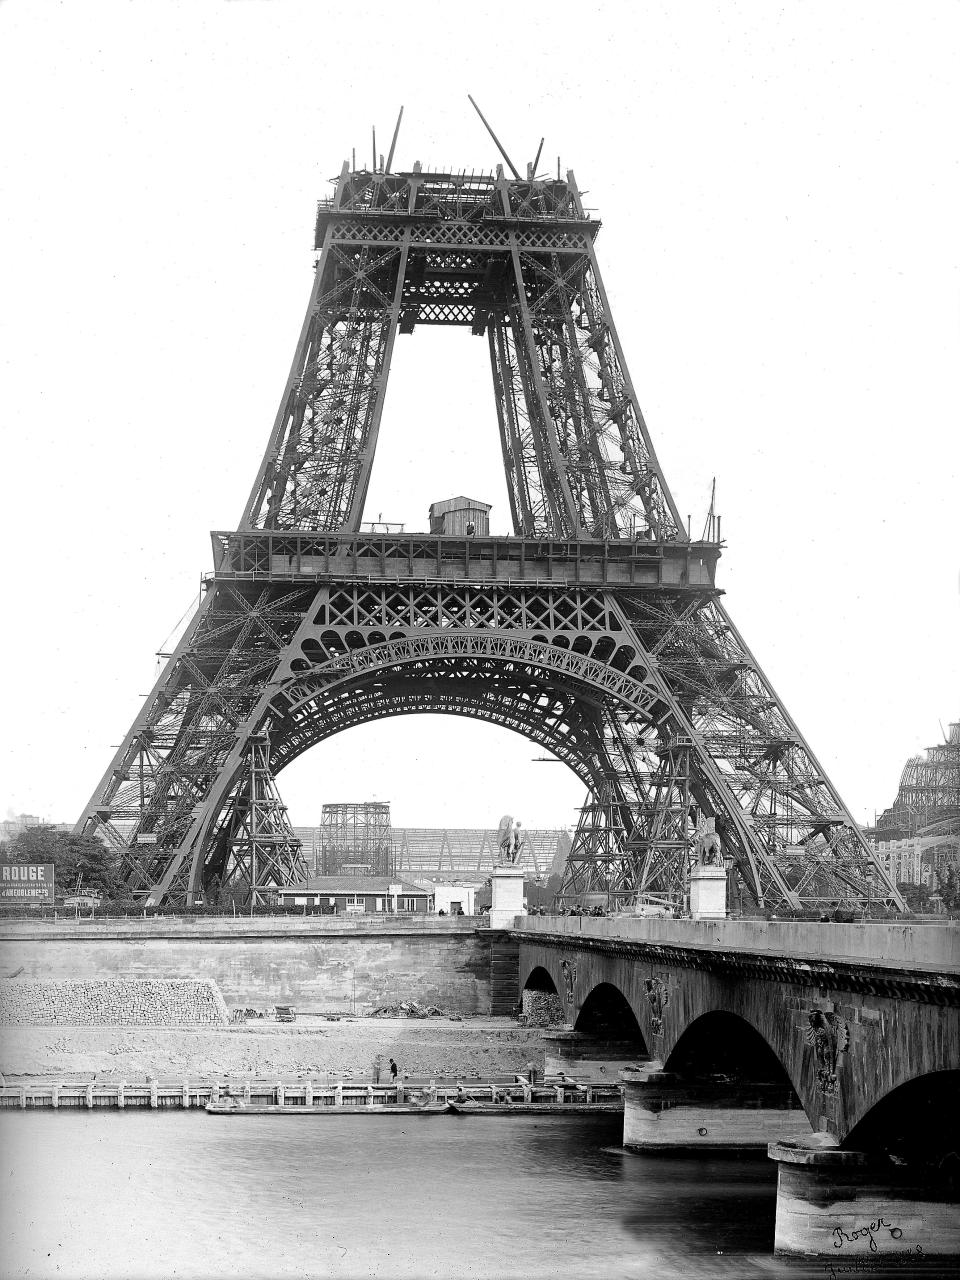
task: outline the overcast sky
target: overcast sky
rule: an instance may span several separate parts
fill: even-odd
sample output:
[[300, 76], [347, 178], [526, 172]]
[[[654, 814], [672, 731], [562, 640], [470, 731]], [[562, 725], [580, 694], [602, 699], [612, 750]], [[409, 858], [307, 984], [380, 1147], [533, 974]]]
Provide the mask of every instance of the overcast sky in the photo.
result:
[[[938, 721], [960, 717], [960, 392], [958, 3], [524, 3], [267, 3], [63, 4], [0, 2], [0, 398], [4, 526], [0, 808], [74, 820], [151, 686], [160, 650], [211, 566], [208, 531], [237, 525], [277, 408], [311, 286], [314, 205], [353, 146], [366, 158], [373, 123], [383, 151], [401, 102], [406, 107], [395, 167], [491, 168], [499, 158], [465, 98], [472, 91], [520, 168], [546, 135], [542, 167], [572, 167], [604, 223], [597, 249], [627, 360], [672, 490], [697, 528], [715, 475], [726, 546], [718, 577], [736, 622], [858, 819], [892, 802], [905, 757], [940, 738]], [[279, 779], [295, 822], [317, 822], [324, 800], [391, 799], [395, 824], [490, 825], [509, 810], [530, 826], [571, 824], [583, 790], [563, 766], [531, 762], [543, 751], [505, 731], [450, 718], [407, 718], [354, 730], [312, 750]], [[398, 340], [367, 512], [424, 529], [429, 503], [464, 491], [493, 503], [493, 529], [509, 530], [486, 345], [465, 331], [422, 330]]]

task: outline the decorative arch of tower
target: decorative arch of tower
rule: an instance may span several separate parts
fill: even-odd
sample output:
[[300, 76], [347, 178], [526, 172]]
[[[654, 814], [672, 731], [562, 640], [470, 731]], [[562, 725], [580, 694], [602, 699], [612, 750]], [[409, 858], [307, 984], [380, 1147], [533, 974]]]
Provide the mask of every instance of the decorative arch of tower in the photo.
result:
[[[903, 905], [898, 894], [725, 611], [716, 584], [719, 537], [691, 540], [666, 485], [628, 371], [593, 248], [600, 223], [585, 213], [575, 180], [436, 173], [351, 171], [345, 163], [332, 198], [318, 205], [315, 281], [278, 414], [238, 530], [213, 533], [214, 566], [200, 606], [76, 826], [117, 849], [131, 894], [152, 905], [195, 903], [214, 881], [242, 885], [259, 901], [306, 870], [273, 778], [313, 744], [351, 727], [393, 715], [432, 712], [473, 716], [520, 732], [564, 759], [591, 790], [567, 865], [562, 895], [568, 902], [597, 892], [624, 909], [651, 898], [682, 907], [698, 831], [712, 817], [726, 863], [755, 903], [773, 909]], [[462, 325], [487, 343], [514, 534], [507, 537], [360, 533], [395, 340], [423, 325]]]

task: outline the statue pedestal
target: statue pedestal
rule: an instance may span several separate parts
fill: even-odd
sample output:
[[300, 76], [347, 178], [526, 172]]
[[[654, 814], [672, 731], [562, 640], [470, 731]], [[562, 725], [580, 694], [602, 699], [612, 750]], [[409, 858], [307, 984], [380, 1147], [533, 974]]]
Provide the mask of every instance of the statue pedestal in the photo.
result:
[[726, 893], [727, 875], [723, 866], [697, 866], [692, 869], [690, 876], [690, 911], [693, 919], [726, 919]]
[[524, 873], [522, 868], [513, 866], [497, 866], [492, 873], [492, 905], [489, 913], [490, 927], [499, 929], [512, 927], [515, 918], [526, 914], [523, 904], [523, 893]]

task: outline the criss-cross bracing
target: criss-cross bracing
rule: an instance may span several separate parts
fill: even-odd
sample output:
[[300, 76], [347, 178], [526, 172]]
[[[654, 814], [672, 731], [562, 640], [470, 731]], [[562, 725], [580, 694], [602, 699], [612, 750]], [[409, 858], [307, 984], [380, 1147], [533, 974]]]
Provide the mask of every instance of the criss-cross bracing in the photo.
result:
[[[572, 768], [591, 791], [567, 866], [564, 901], [600, 894], [614, 907], [658, 900], [682, 909], [698, 823], [713, 817], [725, 859], [755, 904], [781, 910], [837, 905], [902, 906], [902, 901], [722, 606], [715, 581], [719, 540], [690, 540], [662, 474], [624, 359], [593, 249], [599, 223], [586, 215], [574, 178], [522, 181], [491, 175], [351, 171], [344, 165], [333, 198], [318, 207], [314, 287], [278, 415], [238, 531], [213, 534], [214, 570], [197, 613], [80, 819], [78, 829], [98, 832], [120, 852], [130, 892], [150, 903], [194, 903], [214, 881], [252, 887], [257, 898], [304, 870], [300, 850], [264, 770], [275, 773], [317, 742], [356, 725], [393, 715], [430, 712], [465, 715], [510, 728], [547, 748]], [[360, 534], [395, 341], [422, 325], [462, 325], [488, 343], [514, 537]]]

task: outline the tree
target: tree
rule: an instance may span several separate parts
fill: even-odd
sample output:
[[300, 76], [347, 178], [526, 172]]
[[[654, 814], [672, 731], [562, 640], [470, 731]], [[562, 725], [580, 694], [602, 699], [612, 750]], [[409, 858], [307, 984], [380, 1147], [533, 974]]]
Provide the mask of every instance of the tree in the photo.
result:
[[58, 862], [64, 847], [64, 838], [68, 833], [54, 826], [38, 825], [25, 828], [5, 845], [4, 853], [15, 861], [22, 862]]
[[98, 891], [106, 901], [120, 901], [128, 895], [122, 879], [118, 856], [99, 840], [93, 837], [74, 834], [52, 826], [27, 827], [8, 843], [5, 853], [14, 860], [21, 862], [50, 862], [54, 864], [57, 889], [60, 894], [73, 892], [79, 879], [84, 889]]
[[204, 901], [207, 907], [214, 909], [225, 914], [241, 909], [247, 904], [249, 897], [249, 891], [246, 886], [228, 882], [224, 883], [220, 875], [214, 875], [204, 889]]
[[936, 873], [940, 895], [947, 910], [956, 910], [960, 905], [960, 878], [956, 865], [951, 863], [947, 865], [945, 869], [938, 868]]
[[908, 909], [913, 912], [922, 913], [928, 910], [931, 891], [927, 885], [902, 882], [898, 882], [897, 887], [903, 897]]

